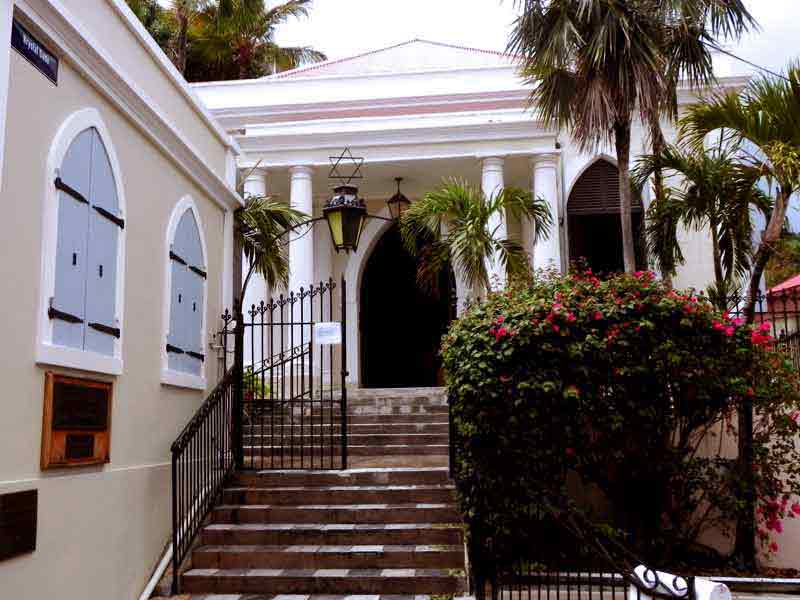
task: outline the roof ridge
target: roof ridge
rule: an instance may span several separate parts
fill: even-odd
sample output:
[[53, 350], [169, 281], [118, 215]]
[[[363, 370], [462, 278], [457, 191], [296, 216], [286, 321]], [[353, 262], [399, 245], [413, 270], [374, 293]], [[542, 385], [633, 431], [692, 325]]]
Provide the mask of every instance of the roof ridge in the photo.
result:
[[326, 66], [342, 63], [396, 48], [422, 40], [415, 38], [410, 40], [380, 48], [341, 58], [324, 61], [278, 73], [271, 77], [278, 79], [284, 78], [293, 75], [319, 69]]
[[415, 43], [423, 43], [448, 48], [478, 53], [489, 54], [506, 58], [514, 58], [515, 55], [493, 50], [489, 50], [460, 45], [441, 42], [416, 37], [406, 41], [375, 49], [344, 57], [311, 64], [275, 74], [264, 79], [283, 79], [305, 73], [312, 72], [331, 65], [339, 64], [369, 56]]

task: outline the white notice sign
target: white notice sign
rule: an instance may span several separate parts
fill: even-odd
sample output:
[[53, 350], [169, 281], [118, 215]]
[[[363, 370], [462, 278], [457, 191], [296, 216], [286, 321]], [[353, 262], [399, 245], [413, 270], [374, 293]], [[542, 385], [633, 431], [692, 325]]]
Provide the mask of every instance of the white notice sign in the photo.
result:
[[313, 325], [313, 336], [316, 344], [323, 345], [336, 345], [341, 344], [341, 324], [338, 322], [320, 322]]

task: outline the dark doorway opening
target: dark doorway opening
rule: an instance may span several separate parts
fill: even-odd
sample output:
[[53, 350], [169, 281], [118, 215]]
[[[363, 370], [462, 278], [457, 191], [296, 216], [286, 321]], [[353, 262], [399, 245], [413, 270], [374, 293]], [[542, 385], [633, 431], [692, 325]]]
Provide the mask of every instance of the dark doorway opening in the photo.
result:
[[[624, 271], [620, 209], [619, 176], [616, 166], [601, 158], [590, 166], [579, 178], [570, 194], [567, 207], [568, 219], [570, 262], [574, 264], [579, 262], [597, 273], [606, 274]], [[635, 193], [632, 202], [632, 220], [636, 251], [637, 268], [644, 269], [646, 264], [646, 257], [643, 239], [643, 204], [639, 195]]]
[[398, 227], [392, 226], [379, 240], [366, 264], [360, 290], [360, 339], [361, 379], [363, 387], [422, 387], [442, 385], [441, 362], [439, 354], [441, 339], [455, 315], [455, 288], [452, 270], [442, 274], [437, 292], [422, 290], [416, 282], [417, 259], [409, 254], [403, 246]]

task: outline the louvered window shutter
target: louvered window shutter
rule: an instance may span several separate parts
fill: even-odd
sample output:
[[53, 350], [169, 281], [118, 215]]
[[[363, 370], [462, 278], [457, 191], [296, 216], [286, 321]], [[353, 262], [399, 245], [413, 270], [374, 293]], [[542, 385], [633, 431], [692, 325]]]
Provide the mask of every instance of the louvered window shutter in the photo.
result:
[[120, 231], [124, 224], [118, 214], [118, 201], [115, 182], [106, 150], [97, 132], [93, 129], [92, 167], [91, 174], [91, 193], [90, 198], [92, 206], [89, 216], [89, 256], [87, 277], [86, 318], [86, 349], [106, 355], [113, 355], [115, 339], [120, 336], [119, 325], [116, 321], [116, 291], [118, 246]]
[[[619, 214], [620, 210], [620, 196], [619, 175], [618, 168], [606, 160], [599, 160], [594, 163], [583, 173], [570, 194], [568, 202], [568, 215]], [[642, 211], [641, 197], [634, 195], [632, 201], [632, 212]]]
[[83, 349], [86, 325], [85, 320], [86, 276], [88, 265], [88, 234], [90, 205], [88, 199], [90, 195], [91, 163], [93, 132], [88, 129], [76, 137], [71, 144], [59, 170], [55, 185], [58, 190], [58, 230], [57, 234], [55, 290], [48, 315], [53, 319], [53, 344]]
[[188, 265], [187, 276], [187, 292], [188, 300], [186, 310], [188, 324], [187, 333], [186, 363], [188, 371], [200, 375], [204, 358], [204, 350], [202, 346], [203, 302], [205, 279], [205, 269], [198, 228], [193, 214], [187, 210], [190, 220], [187, 225], [186, 252]]
[[188, 210], [182, 215], [176, 230], [170, 253], [172, 280], [170, 315], [170, 326], [167, 345], [169, 369], [199, 375], [202, 371], [204, 356], [201, 343], [202, 335], [203, 300], [206, 275], [198, 228], [192, 210]]

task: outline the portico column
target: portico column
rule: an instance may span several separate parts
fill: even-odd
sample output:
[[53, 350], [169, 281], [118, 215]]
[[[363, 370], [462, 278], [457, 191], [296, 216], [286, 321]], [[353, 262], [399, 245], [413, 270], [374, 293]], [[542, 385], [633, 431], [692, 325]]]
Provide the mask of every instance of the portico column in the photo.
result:
[[[307, 289], [314, 280], [314, 235], [313, 226], [301, 228], [290, 234], [289, 253], [290, 270], [289, 285], [289, 291], [297, 293], [300, 287]], [[297, 166], [290, 169], [290, 205], [296, 210], [303, 211], [310, 219], [313, 214], [312, 178], [313, 171], [311, 167], [303, 166]]]
[[[499, 157], [489, 157], [482, 160], [482, 190], [487, 200], [499, 194], [504, 187], [504, 159]], [[495, 255], [492, 261], [487, 261], [487, 269], [492, 289], [504, 289], [507, 279], [506, 272], [497, 255]], [[490, 218], [488, 226], [496, 239], [502, 239], [507, 237], [507, 227], [504, 213], [495, 213]]]
[[[556, 153], [535, 154], [531, 162], [533, 173], [533, 196], [542, 198], [547, 202], [553, 222], [547, 240], [540, 239], [532, 250], [533, 262], [534, 269], [554, 268], [560, 272], [561, 268], [560, 243], [560, 232], [558, 206], [558, 163], [560, 155]], [[532, 244], [533, 236], [532, 225], [527, 223], [528, 235], [523, 234], [527, 250]]]
[[[254, 196], [266, 196], [267, 192], [267, 178], [268, 174], [266, 170], [257, 168], [244, 170], [245, 177], [244, 182], [244, 195], [245, 199]], [[256, 272], [251, 276], [243, 301], [243, 309], [245, 312], [254, 304], [259, 304], [261, 300], [267, 301], [270, 292], [267, 288], [263, 277]], [[250, 266], [247, 260], [243, 258], [242, 263], [242, 282], [244, 282]]]

